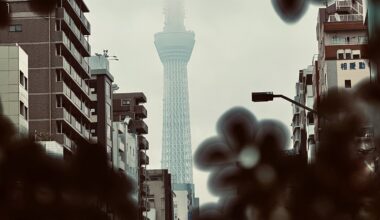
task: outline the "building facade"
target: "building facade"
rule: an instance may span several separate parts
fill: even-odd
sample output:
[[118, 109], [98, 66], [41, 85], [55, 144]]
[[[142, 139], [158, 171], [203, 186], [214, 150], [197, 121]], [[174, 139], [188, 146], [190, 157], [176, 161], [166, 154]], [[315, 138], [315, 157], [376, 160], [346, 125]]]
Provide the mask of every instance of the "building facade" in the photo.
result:
[[[338, 89], [350, 91], [354, 87], [365, 80], [375, 81], [375, 75], [371, 74], [368, 43], [368, 30], [364, 20], [366, 12], [366, 6], [362, 0], [332, 0], [327, 3], [326, 7], [319, 9], [316, 31], [318, 43], [318, 56], [314, 57], [312, 65], [305, 69], [300, 71], [299, 75], [299, 79], [296, 85], [296, 92], [295, 101], [305, 105], [318, 111], [320, 101], [333, 89]], [[293, 106], [293, 122], [292, 120], [294, 149], [298, 155], [306, 155], [309, 163], [315, 160], [320, 137], [325, 120], [319, 115], [313, 114], [297, 106]]]
[[195, 37], [194, 33], [186, 30], [184, 24], [184, 11], [183, 0], [167, 0], [165, 11], [165, 26], [163, 32], [155, 34], [155, 43], [159, 56], [164, 67], [164, 87], [163, 110], [162, 157], [162, 169], [168, 169], [172, 176], [172, 182], [175, 184], [193, 184], [191, 137], [190, 126], [187, 65], [191, 56], [195, 41]]
[[112, 95], [113, 93], [112, 88], [112, 84], [114, 80], [113, 76], [110, 72], [108, 59], [107, 54], [99, 55], [90, 57], [89, 61], [91, 72], [91, 78], [87, 81], [89, 82], [91, 103], [90, 102], [91, 113], [90, 117], [91, 121], [91, 134], [92, 140], [106, 149], [107, 154], [110, 161], [112, 160], [112, 146], [113, 148], [112, 139], [113, 141], [112, 132]]
[[28, 72], [28, 56], [24, 50], [17, 44], [12, 44], [8, 45], [0, 45], [0, 104], [2, 107], [2, 116], [7, 116], [20, 136], [28, 135], [29, 130], [28, 121], [29, 112], [28, 89], [28, 81], [29, 77]]
[[[149, 164], [149, 158], [146, 153], [149, 148], [149, 144], [144, 135], [148, 133], [148, 127], [144, 121], [147, 116], [147, 110], [142, 104], [147, 102], [146, 96], [142, 93], [113, 93], [113, 116], [114, 126], [118, 122], [124, 122], [128, 124], [127, 129], [130, 137], [129, 142], [125, 140], [127, 147], [131, 147], [129, 151], [117, 149], [114, 149], [119, 164], [129, 164], [133, 170], [134, 165], [133, 160], [127, 161], [128, 157], [125, 153], [132, 153], [132, 157], [137, 158], [138, 180], [138, 187], [139, 219], [146, 219], [147, 212], [151, 209], [147, 197], [148, 189], [145, 183], [147, 176], [146, 166]], [[122, 139], [123, 135], [116, 137]]]
[[363, 22], [364, 16], [362, 0], [336, 0], [331, 2], [326, 8], [321, 8], [319, 11], [317, 27], [317, 36], [319, 53], [318, 62], [318, 87], [319, 95], [327, 94], [329, 89], [334, 88], [344, 88], [349, 89], [353, 87], [363, 80], [371, 79], [369, 65], [368, 42], [368, 32], [367, 27]]
[[162, 169], [164, 170], [148, 170], [147, 173], [148, 178], [146, 182], [149, 188], [148, 199], [150, 203], [151, 209], [149, 212], [148, 216], [157, 220], [174, 220], [173, 199], [173, 194], [171, 180], [171, 176], [168, 170]]
[[55, 141], [64, 147], [64, 156], [69, 158], [79, 142], [87, 142], [91, 139], [90, 130], [91, 121], [90, 116], [90, 95], [89, 86], [87, 80], [91, 77], [88, 62], [88, 56], [90, 56], [90, 46], [87, 40], [91, 30], [90, 25], [84, 14], [90, 11], [83, 0], [69, 0], [57, 1], [55, 8], [49, 13], [37, 13], [30, 7], [30, 1], [7, 0], [11, 20], [9, 26], [0, 30], [0, 39], [5, 43], [18, 43], [26, 52], [29, 56], [29, 133], [34, 136], [37, 141]]
[[[310, 163], [315, 157], [316, 146], [315, 129], [315, 114], [302, 108], [298, 106], [293, 104], [293, 113], [292, 126], [293, 134], [292, 138], [293, 142], [293, 149], [295, 154], [299, 155], [302, 159], [306, 160]], [[306, 106], [314, 110], [314, 95], [315, 95], [313, 83], [313, 76], [315, 72], [315, 69], [313, 65], [311, 65], [307, 68], [299, 71], [299, 75], [298, 80], [295, 87], [296, 93], [294, 100], [301, 104]]]

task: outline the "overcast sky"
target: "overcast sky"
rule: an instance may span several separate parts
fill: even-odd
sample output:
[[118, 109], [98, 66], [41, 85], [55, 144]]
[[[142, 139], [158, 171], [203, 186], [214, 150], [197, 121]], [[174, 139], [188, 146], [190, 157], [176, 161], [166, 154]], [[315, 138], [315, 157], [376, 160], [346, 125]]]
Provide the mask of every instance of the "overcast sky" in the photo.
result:
[[[295, 93], [295, 83], [298, 77], [298, 71], [311, 64], [313, 55], [317, 52], [316, 30], [317, 7], [311, 6], [300, 21], [292, 25], [284, 23], [276, 14], [269, 0], [188, 0], [186, 4], [186, 27], [196, 33], [196, 43], [188, 68], [192, 141], [193, 152], [203, 140], [216, 134], [215, 127], [217, 120], [225, 111], [234, 106], [244, 106], [253, 112], [259, 119], [270, 118], [279, 120], [287, 125], [291, 124], [292, 110], [290, 104], [281, 100], [265, 103], [251, 103], [251, 91], [272, 91], [293, 97]], [[147, 105], [149, 133], [147, 137], [150, 143], [148, 154], [150, 158], [149, 169], [160, 168], [162, 125], [163, 69], [154, 46], [154, 34], [161, 31], [164, 25], [163, 0], [89, 0], [87, 4], [91, 11], [87, 16], [92, 25], [92, 34], [90, 38], [93, 53], [108, 49], [110, 55], [116, 55], [121, 61], [111, 61], [111, 72], [120, 88], [119, 92], [132, 92], [141, 91], [146, 94], [148, 101]], [[201, 172], [194, 167], [194, 181], [196, 194], [201, 200], [201, 204], [218, 200], [207, 191], [207, 173]]]

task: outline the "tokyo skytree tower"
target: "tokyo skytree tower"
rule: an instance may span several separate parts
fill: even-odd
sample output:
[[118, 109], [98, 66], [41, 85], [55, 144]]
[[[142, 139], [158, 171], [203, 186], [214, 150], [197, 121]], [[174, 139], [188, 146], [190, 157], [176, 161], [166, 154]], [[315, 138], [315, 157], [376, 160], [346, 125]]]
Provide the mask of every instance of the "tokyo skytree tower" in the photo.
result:
[[166, 6], [164, 10], [165, 16], [165, 25], [163, 31], [155, 34], [155, 45], [164, 68], [164, 87], [163, 110], [162, 164], [162, 168], [168, 169], [172, 176], [172, 182], [175, 184], [193, 184], [192, 163], [191, 138], [189, 112], [188, 80], [187, 75], [187, 65], [192, 53], [195, 41], [195, 33], [185, 30], [184, 19], [185, 17], [183, 0], [166, 0]]

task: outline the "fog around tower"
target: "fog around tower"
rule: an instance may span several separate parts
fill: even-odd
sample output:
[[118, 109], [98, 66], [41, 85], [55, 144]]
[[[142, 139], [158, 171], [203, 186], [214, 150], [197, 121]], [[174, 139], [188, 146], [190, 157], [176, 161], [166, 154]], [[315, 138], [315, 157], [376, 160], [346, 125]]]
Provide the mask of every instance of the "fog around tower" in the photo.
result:
[[164, 31], [172, 32], [179, 31], [185, 31], [185, 24], [184, 26], [185, 15], [184, 0], [165, 0], [165, 6], [164, 10], [165, 18], [165, 24]]

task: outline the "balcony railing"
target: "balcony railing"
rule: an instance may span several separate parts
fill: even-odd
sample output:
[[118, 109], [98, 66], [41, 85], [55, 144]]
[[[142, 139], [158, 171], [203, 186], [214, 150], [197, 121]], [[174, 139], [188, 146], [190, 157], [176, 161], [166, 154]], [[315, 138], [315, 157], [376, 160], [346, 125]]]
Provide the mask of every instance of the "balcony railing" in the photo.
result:
[[140, 151], [139, 154], [140, 165], [148, 165], [149, 163], [149, 158], [144, 152]]
[[356, 2], [354, 4], [352, 0], [337, 0], [336, 3], [336, 9], [337, 11], [348, 10], [351, 12], [354, 11], [361, 14], [363, 13], [363, 7], [360, 3]]
[[63, 84], [63, 93], [78, 109], [80, 111], [89, 119], [90, 117], [90, 111], [88, 107], [82, 102], [81, 101], [69, 87], [64, 83]]
[[119, 158], [119, 168], [124, 171], [125, 171], [125, 165], [124, 161], [121, 160], [121, 158]]
[[75, 12], [78, 16], [88, 31], [89, 33], [91, 30], [91, 26], [89, 22], [78, 5], [75, 1], [76, 0], [68, 0], [69, 4], [71, 5]]
[[351, 37], [348, 39], [344, 37], [333, 37], [331, 40], [330, 44], [333, 45], [355, 45], [368, 44], [368, 37], [366, 36], [360, 36], [356, 37]]
[[149, 148], [149, 143], [144, 136], [140, 135], [138, 137], [138, 142], [139, 150], [148, 150]]
[[119, 143], [119, 150], [123, 151], [124, 153], [125, 149], [125, 145], [123, 141], [119, 139], [118, 141]]
[[79, 121], [77, 121], [75, 117], [70, 114], [64, 107], [63, 110], [64, 120], [74, 129], [79, 133], [86, 139], [89, 140], [90, 138], [90, 133], [89, 129], [86, 129], [86, 127], [82, 125]]
[[139, 117], [146, 118], [147, 116], [147, 111], [145, 107], [141, 105], [136, 105], [138, 106], [134, 106], [134, 113], [137, 114], [135, 115]]
[[75, 58], [81, 66], [85, 71], [88, 75], [89, 73], [89, 65], [85, 58], [80, 54], [74, 45], [69, 39], [65, 33], [63, 31], [63, 42], [64, 44]]
[[73, 150], [72, 142], [70, 138], [68, 138], [64, 133], [63, 137], [64, 147], [65, 145], [68, 149]]
[[363, 15], [358, 14], [354, 14], [342, 15], [334, 14], [336, 15], [330, 15], [328, 21], [329, 22], [350, 22], [363, 21]]
[[84, 47], [89, 53], [90, 51], [90, 45], [84, 36], [80, 31], [70, 16], [66, 11], [66, 10], [62, 8], [63, 10], [63, 19], [67, 24], [70, 28], [71, 30]]
[[87, 84], [86, 85], [85, 80], [82, 79], [72, 66], [70, 66], [70, 65], [64, 57], [62, 57], [63, 59], [63, 68], [77, 84], [82, 90], [85, 94], [90, 95], [89, 88]]

